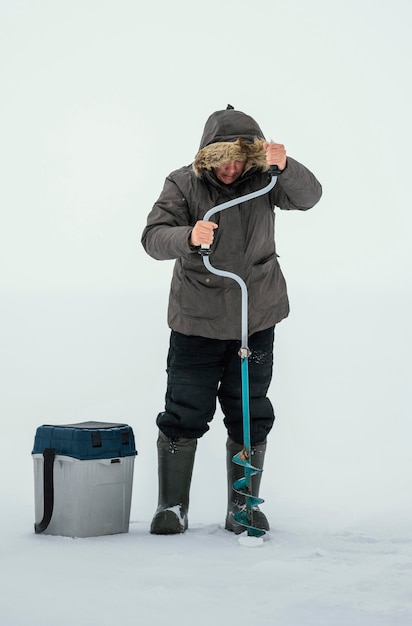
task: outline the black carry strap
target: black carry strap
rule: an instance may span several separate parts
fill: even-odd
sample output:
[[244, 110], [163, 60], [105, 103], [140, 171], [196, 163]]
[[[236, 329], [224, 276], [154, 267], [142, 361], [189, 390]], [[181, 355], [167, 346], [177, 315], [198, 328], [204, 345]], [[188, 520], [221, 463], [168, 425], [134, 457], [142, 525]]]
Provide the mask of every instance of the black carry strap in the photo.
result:
[[34, 527], [37, 534], [44, 532], [47, 528], [51, 520], [54, 506], [54, 490], [53, 471], [55, 455], [55, 448], [45, 448], [43, 452], [44, 463], [43, 464], [43, 499], [44, 503], [43, 514], [43, 518], [39, 523], [35, 523]]

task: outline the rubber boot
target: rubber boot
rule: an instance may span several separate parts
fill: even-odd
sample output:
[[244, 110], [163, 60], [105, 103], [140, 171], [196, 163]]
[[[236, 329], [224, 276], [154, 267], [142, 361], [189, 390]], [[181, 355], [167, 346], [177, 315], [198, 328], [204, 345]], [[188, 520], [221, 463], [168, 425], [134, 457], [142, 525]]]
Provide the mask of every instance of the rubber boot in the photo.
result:
[[194, 460], [197, 444], [197, 439], [188, 439], [182, 438], [170, 439], [160, 431], [157, 442], [158, 456], [158, 471], [159, 491], [158, 506], [150, 527], [150, 534], [176, 534], [185, 532], [188, 527], [188, 518], [189, 496]]
[[[243, 445], [239, 444], [228, 438], [226, 446], [227, 448], [227, 467], [228, 489], [228, 507], [225, 525], [225, 529], [233, 532], [236, 534], [240, 534], [246, 530], [245, 526], [237, 522], [234, 518], [235, 514], [246, 509], [245, 496], [234, 491], [233, 488], [233, 483], [244, 476], [244, 468], [232, 461], [233, 456], [243, 449]], [[266, 449], [266, 441], [252, 446], [251, 453], [251, 464], [259, 469], [263, 469], [264, 460]], [[254, 527], [267, 531], [270, 529], [268, 521], [266, 517], [257, 505], [252, 509], [253, 523]], [[251, 477], [251, 490], [253, 495], [258, 498], [262, 473], [257, 473]]]

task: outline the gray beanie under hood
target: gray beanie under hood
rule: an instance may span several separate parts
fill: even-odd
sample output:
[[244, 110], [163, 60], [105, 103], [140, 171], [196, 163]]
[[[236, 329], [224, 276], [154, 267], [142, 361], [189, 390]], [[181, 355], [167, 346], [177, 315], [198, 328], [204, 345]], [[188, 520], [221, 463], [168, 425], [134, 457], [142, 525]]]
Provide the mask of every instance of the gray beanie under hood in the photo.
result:
[[230, 161], [242, 161], [246, 162], [245, 172], [254, 166], [266, 171], [269, 167], [266, 161], [266, 154], [263, 146], [265, 139], [260, 127], [252, 117], [240, 111], [236, 110], [229, 104], [227, 109], [214, 112], [206, 122], [201, 140], [200, 147], [193, 164], [193, 168], [197, 176], [201, 178], [203, 170], [210, 170]]

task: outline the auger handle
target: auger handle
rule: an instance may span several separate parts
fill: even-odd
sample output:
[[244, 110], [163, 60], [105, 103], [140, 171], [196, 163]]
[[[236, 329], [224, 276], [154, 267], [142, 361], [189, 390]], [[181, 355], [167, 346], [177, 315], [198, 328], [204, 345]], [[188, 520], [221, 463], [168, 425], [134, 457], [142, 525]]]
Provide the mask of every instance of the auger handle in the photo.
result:
[[200, 255], [203, 256], [209, 256], [211, 253], [211, 246], [208, 244], [201, 244], [199, 251]]
[[282, 172], [277, 165], [273, 164], [269, 166], [269, 170], [268, 171], [271, 176], [277, 176], [281, 174]]

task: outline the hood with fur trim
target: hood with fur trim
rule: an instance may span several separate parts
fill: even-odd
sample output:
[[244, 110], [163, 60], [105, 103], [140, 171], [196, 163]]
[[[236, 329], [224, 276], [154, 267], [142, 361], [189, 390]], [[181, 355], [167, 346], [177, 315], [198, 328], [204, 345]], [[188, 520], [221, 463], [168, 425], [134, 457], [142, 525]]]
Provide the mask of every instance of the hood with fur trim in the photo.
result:
[[214, 112], [206, 122], [199, 149], [193, 164], [193, 169], [198, 177], [202, 177], [203, 170], [210, 170], [233, 160], [246, 162], [245, 171], [255, 166], [265, 171], [268, 169], [264, 147], [265, 138], [259, 126], [252, 117], [228, 105], [228, 109]]

